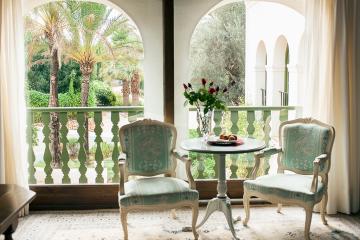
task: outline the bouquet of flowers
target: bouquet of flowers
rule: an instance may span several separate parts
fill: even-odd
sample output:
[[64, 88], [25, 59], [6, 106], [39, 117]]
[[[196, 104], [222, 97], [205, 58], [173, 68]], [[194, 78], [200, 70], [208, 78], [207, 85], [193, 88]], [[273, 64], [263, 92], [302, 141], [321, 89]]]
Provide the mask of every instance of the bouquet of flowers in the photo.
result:
[[201, 87], [195, 90], [190, 83], [187, 84], [183, 83], [184, 91], [184, 95], [186, 99], [185, 104], [189, 104], [196, 107], [198, 109], [203, 106], [205, 114], [215, 109], [222, 110], [226, 109], [225, 103], [220, 97], [220, 92], [223, 93], [227, 92], [227, 88], [222, 89], [218, 86], [214, 86], [214, 82], [208, 82], [204, 77], [201, 81]]
[[193, 87], [190, 83], [183, 84], [184, 90], [184, 97], [186, 98], [185, 105], [189, 104], [196, 107], [197, 111], [197, 119], [201, 133], [206, 141], [209, 134], [211, 130], [212, 114], [214, 109], [221, 110], [226, 110], [225, 102], [221, 99], [221, 95], [227, 92], [227, 88], [220, 89], [220, 87], [214, 85], [214, 82], [206, 80], [207, 79], [201, 79], [201, 84], [199, 88], [195, 89]]

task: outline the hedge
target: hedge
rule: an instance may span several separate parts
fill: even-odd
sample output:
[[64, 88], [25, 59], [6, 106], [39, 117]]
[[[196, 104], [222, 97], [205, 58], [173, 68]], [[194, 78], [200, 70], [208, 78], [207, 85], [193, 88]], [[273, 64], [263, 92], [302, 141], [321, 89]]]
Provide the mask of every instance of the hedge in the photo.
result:
[[[44, 93], [33, 90], [30, 90], [29, 93], [28, 106], [31, 107], [48, 107], [49, 101], [49, 94]], [[59, 106], [62, 107], [80, 107], [81, 105], [81, 92], [71, 94], [69, 93], [60, 93], [58, 96], [59, 102]], [[92, 107], [96, 105], [95, 94], [90, 92], [89, 96], [88, 105]]]
[[92, 85], [94, 90], [97, 102], [98, 105], [103, 106], [115, 106], [117, 102], [117, 98], [115, 94], [112, 91], [110, 86], [101, 81], [94, 81]]

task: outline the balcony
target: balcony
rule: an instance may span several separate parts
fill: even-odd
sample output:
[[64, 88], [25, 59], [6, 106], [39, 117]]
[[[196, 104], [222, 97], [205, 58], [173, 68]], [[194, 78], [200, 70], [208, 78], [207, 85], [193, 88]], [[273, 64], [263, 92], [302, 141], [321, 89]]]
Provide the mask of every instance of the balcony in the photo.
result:
[[[121, 151], [118, 134], [120, 126], [144, 117], [144, 108], [140, 106], [132, 107], [108, 107], [86, 108], [28, 108], [29, 119], [27, 140], [29, 146], [28, 151], [29, 157], [28, 167], [29, 177], [28, 182], [33, 185], [40, 184], [54, 185], [69, 184], [113, 184], [119, 182], [119, 174], [117, 160]], [[224, 131], [244, 136], [263, 139], [267, 145], [271, 144], [277, 134], [272, 134], [271, 129], [281, 122], [288, 119], [290, 114], [294, 115], [296, 108], [289, 106], [274, 107], [264, 106], [259, 107], [241, 106], [229, 106], [227, 112], [214, 111], [214, 132], [217, 136]], [[253, 166], [253, 158], [251, 154], [234, 155], [227, 159], [228, 178], [235, 179], [244, 179], [248, 178]], [[213, 179], [217, 177], [217, 166], [211, 155], [205, 154], [189, 154], [193, 161], [193, 174], [198, 180], [205, 179]], [[58, 113], [60, 122], [61, 163], [59, 169], [52, 166], [50, 117], [51, 113]], [[190, 109], [189, 118], [190, 125], [189, 136], [194, 137], [198, 136], [198, 132], [195, 117], [195, 109]], [[89, 117], [89, 154], [86, 153], [85, 143], [85, 112]], [[262, 168], [263, 175], [270, 170], [269, 162], [265, 160], [266, 164]]]
[[[28, 108], [28, 119], [30, 119], [28, 126], [28, 168], [29, 178], [28, 180], [30, 184], [72, 184], [117, 183], [119, 180], [118, 164], [117, 163], [120, 151], [118, 132], [119, 126], [134, 121], [143, 116], [143, 107], [108, 107], [86, 108]], [[50, 113], [58, 113], [61, 126], [60, 131], [61, 155], [61, 168], [53, 169], [52, 164], [52, 155], [50, 149], [51, 140], [50, 137], [51, 130], [50, 125]], [[85, 112], [89, 117], [89, 154], [86, 154], [85, 144]]]

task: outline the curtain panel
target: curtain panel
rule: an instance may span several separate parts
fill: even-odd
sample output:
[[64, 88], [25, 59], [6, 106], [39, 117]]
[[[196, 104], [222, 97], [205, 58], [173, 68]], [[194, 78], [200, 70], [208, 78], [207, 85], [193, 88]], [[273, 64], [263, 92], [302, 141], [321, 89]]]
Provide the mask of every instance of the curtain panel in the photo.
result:
[[360, 92], [359, 71], [360, 58], [359, 47], [355, 45], [360, 41], [360, 3], [356, 0], [307, 0], [305, 16], [306, 20], [305, 41], [305, 49], [309, 50], [305, 59], [305, 82], [303, 90], [307, 92], [303, 101], [305, 116], [311, 116], [334, 125], [336, 134], [332, 157], [332, 163], [329, 178], [329, 191], [328, 213], [344, 212], [349, 214], [359, 211], [360, 191], [360, 150], [359, 145], [360, 141], [359, 114], [360, 95], [356, 93]]
[[0, 159], [0, 183], [15, 184], [28, 188], [26, 165], [27, 159], [26, 148], [26, 114], [24, 88], [25, 74], [25, 62], [24, 39], [22, 5], [22, 0], [1, 0], [0, 27], [1, 25], [0, 42], [0, 142], [1, 146]]

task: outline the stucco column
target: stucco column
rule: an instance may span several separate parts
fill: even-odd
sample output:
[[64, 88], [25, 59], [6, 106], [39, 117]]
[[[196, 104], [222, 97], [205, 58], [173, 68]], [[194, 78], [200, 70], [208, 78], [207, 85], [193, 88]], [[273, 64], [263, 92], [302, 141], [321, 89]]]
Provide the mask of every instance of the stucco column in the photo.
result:
[[[267, 64], [266, 68], [267, 76], [267, 106], [280, 106], [281, 104], [281, 96], [279, 91], [283, 91], [284, 89], [284, 82], [285, 66], [268, 66]], [[271, 130], [270, 134], [272, 139], [276, 141], [278, 140], [278, 130], [280, 123], [279, 117], [280, 115], [278, 111], [273, 111], [271, 114], [271, 120], [270, 127], [271, 125]]]
[[266, 68], [267, 76], [267, 105], [270, 106], [280, 106], [281, 102], [280, 92], [278, 91], [283, 91], [284, 89], [284, 82], [285, 66], [268, 66], [267, 64]]
[[297, 65], [288, 65], [289, 77], [289, 106], [297, 106], [297, 110], [295, 111], [290, 111], [289, 114], [289, 119], [303, 117], [302, 115], [302, 111], [301, 107], [299, 107], [302, 103], [300, 98], [298, 97], [303, 95], [300, 93], [302, 86], [303, 74], [301, 65], [295, 64]]
[[263, 105], [262, 104], [262, 93], [261, 88], [266, 89], [266, 70], [265, 66], [255, 66], [253, 72], [254, 70], [255, 82], [255, 88], [254, 88], [252, 93], [253, 95], [253, 97], [252, 97], [254, 105], [259, 106]]
[[298, 69], [298, 65], [292, 65], [288, 64], [289, 80], [289, 106], [296, 106], [298, 103], [298, 74], [299, 70]]

